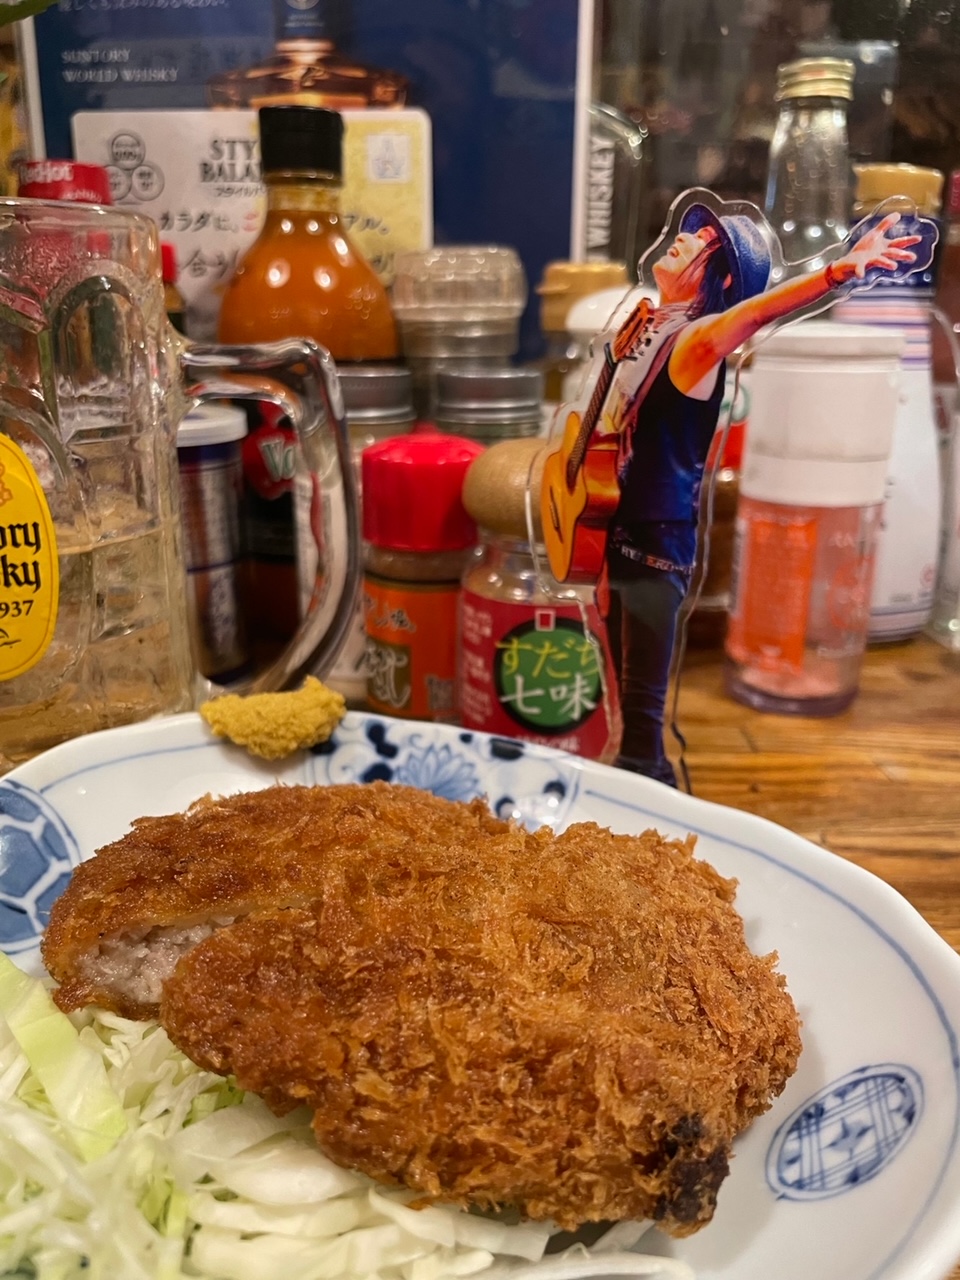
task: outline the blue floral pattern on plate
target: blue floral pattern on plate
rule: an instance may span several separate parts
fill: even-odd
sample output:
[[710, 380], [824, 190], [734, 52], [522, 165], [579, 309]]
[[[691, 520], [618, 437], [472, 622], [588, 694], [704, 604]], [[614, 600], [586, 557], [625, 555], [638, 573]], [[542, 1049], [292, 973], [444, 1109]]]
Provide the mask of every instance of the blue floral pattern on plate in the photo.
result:
[[[547, 751], [527, 752], [522, 741], [461, 732], [451, 744], [449, 728], [357, 716], [344, 721], [330, 741], [315, 750], [315, 782], [322, 783], [389, 781], [419, 788], [450, 800], [462, 801], [485, 795], [493, 811], [502, 818], [514, 818], [531, 828], [564, 823], [577, 798], [580, 773], [571, 757]], [[517, 778], [523, 776], [523, 791], [517, 790]], [[516, 770], [519, 759], [524, 763], [522, 771]]]
[[73, 867], [81, 861], [77, 842], [59, 814], [37, 792], [15, 780], [0, 780], [0, 934], [0, 947], [11, 955], [32, 950], [46, 925], [52, 903], [65, 887]]
[[768, 1152], [767, 1177], [772, 1190], [791, 1200], [819, 1200], [839, 1195], [871, 1180], [895, 1158], [911, 1134], [923, 1110], [923, 1083], [913, 1068], [897, 1064], [861, 1067], [827, 1086], [805, 1102], [779, 1127]]

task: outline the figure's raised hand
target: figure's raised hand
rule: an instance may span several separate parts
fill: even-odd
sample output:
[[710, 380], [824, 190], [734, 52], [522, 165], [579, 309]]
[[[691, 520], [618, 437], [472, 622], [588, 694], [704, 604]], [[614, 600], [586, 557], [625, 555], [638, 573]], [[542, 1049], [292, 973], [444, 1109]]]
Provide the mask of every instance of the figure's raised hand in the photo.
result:
[[853, 279], [864, 279], [868, 269], [875, 268], [892, 271], [896, 271], [901, 263], [914, 263], [917, 255], [911, 251], [910, 246], [920, 243], [922, 237], [918, 235], [889, 236], [888, 232], [899, 222], [901, 214], [894, 212], [884, 216], [874, 227], [870, 228], [846, 254], [831, 265], [829, 271], [838, 284]]

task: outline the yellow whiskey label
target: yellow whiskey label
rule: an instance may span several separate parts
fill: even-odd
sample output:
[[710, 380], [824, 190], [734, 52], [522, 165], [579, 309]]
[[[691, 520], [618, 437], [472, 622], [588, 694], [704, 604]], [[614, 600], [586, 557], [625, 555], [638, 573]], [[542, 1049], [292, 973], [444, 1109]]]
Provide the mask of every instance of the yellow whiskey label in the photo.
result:
[[350, 237], [386, 285], [393, 282], [395, 254], [405, 250], [427, 248], [433, 243], [431, 141], [430, 118], [420, 108], [347, 110], [344, 114], [342, 211]]
[[22, 449], [10, 438], [0, 435], [0, 680], [9, 680], [26, 672], [42, 658], [52, 639], [56, 625], [59, 599], [59, 562], [54, 524], [46, 498], [36, 472]]

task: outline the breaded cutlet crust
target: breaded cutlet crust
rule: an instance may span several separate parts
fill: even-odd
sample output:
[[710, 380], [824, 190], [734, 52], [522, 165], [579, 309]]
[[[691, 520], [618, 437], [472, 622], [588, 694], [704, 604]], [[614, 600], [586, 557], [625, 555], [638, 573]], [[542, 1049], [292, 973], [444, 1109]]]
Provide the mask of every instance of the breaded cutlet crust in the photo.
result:
[[769, 1106], [795, 1068], [800, 1049], [797, 1016], [773, 957], [752, 956], [732, 902], [736, 885], [693, 856], [691, 843], [613, 835], [591, 824], [579, 824], [560, 837], [513, 830], [484, 837], [473, 848], [411, 845], [406, 857], [381, 857], [374, 847], [337, 849], [327, 861], [324, 891], [310, 908], [259, 913], [212, 936], [188, 953], [164, 988], [160, 1019], [179, 1048], [207, 1069], [234, 1074], [242, 1087], [259, 1092], [279, 1111], [303, 1101], [315, 1110], [314, 1126], [321, 1148], [336, 1162], [440, 1200], [485, 1206], [513, 1203], [526, 1215], [572, 1228], [584, 1221], [653, 1218], [674, 1235], [689, 1234], [711, 1218], [735, 1134]]
[[278, 786], [219, 799], [203, 798], [183, 813], [135, 820], [130, 832], [75, 868], [68, 887], [54, 904], [42, 944], [43, 963], [60, 985], [54, 997], [64, 1011], [94, 1004], [132, 1018], [155, 1017], [157, 1004], [129, 1002], [90, 977], [83, 962], [107, 939], [159, 927], [182, 926], [245, 916], [252, 911], [310, 904], [326, 882], [326, 855], [331, 848], [387, 858], [407, 850], [414, 840], [456, 849], [471, 846], [489, 834], [509, 831], [509, 825], [494, 818], [482, 801], [456, 805], [415, 789], [377, 783], [366, 786]]
[[736, 885], [693, 856], [693, 842], [615, 835], [592, 824], [532, 834], [491, 817], [482, 803], [454, 804], [405, 787], [376, 784], [322, 788], [281, 787], [197, 804], [181, 816], [140, 820], [129, 834], [81, 866], [56, 906], [44, 950], [63, 1008], [94, 1002], [151, 1017], [152, 1005], [129, 1010], [83, 976], [83, 957], [124, 930], [235, 919], [185, 951], [163, 987], [158, 1016], [174, 1041], [197, 1064], [235, 1077], [280, 1112], [303, 1101], [314, 1109], [317, 1141], [332, 1159], [384, 1182], [404, 1184], [432, 1199], [484, 1206], [514, 1204], [526, 1215], [572, 1228], [584, 1221], [653, 1218], [674, 1235], [688, 1234], [711, 1219], [735, 1135], [782, 1090], [800, 1054], [798, 1019], [773, 956], [752, 956], [733, 902]]

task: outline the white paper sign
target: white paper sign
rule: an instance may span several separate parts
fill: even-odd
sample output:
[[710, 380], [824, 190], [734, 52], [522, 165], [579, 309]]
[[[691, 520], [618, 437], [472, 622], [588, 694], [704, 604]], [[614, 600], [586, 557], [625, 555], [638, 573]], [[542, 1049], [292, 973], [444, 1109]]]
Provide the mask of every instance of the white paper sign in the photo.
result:
[[[161, 239], [175, 246], [178, 264], [178, 284], [187, 304], [187, 332], [198, 341], [214, 339], [223, 292], [239, 261], [261, 227], [265, 210], [265, 192], [261, 182], [257, 114], [253, 110], [80, 112], [72, 118], [75, 158], [108, 167], [115, 205], [146, 213], [158, 222]], [[397, 251], [429, 247], [432, 242], [432, 176], [430, 120], [421, 109], [345, 111], [343, 220], [358, 247], [387, 282], [392, 278], [392, 258]]]

